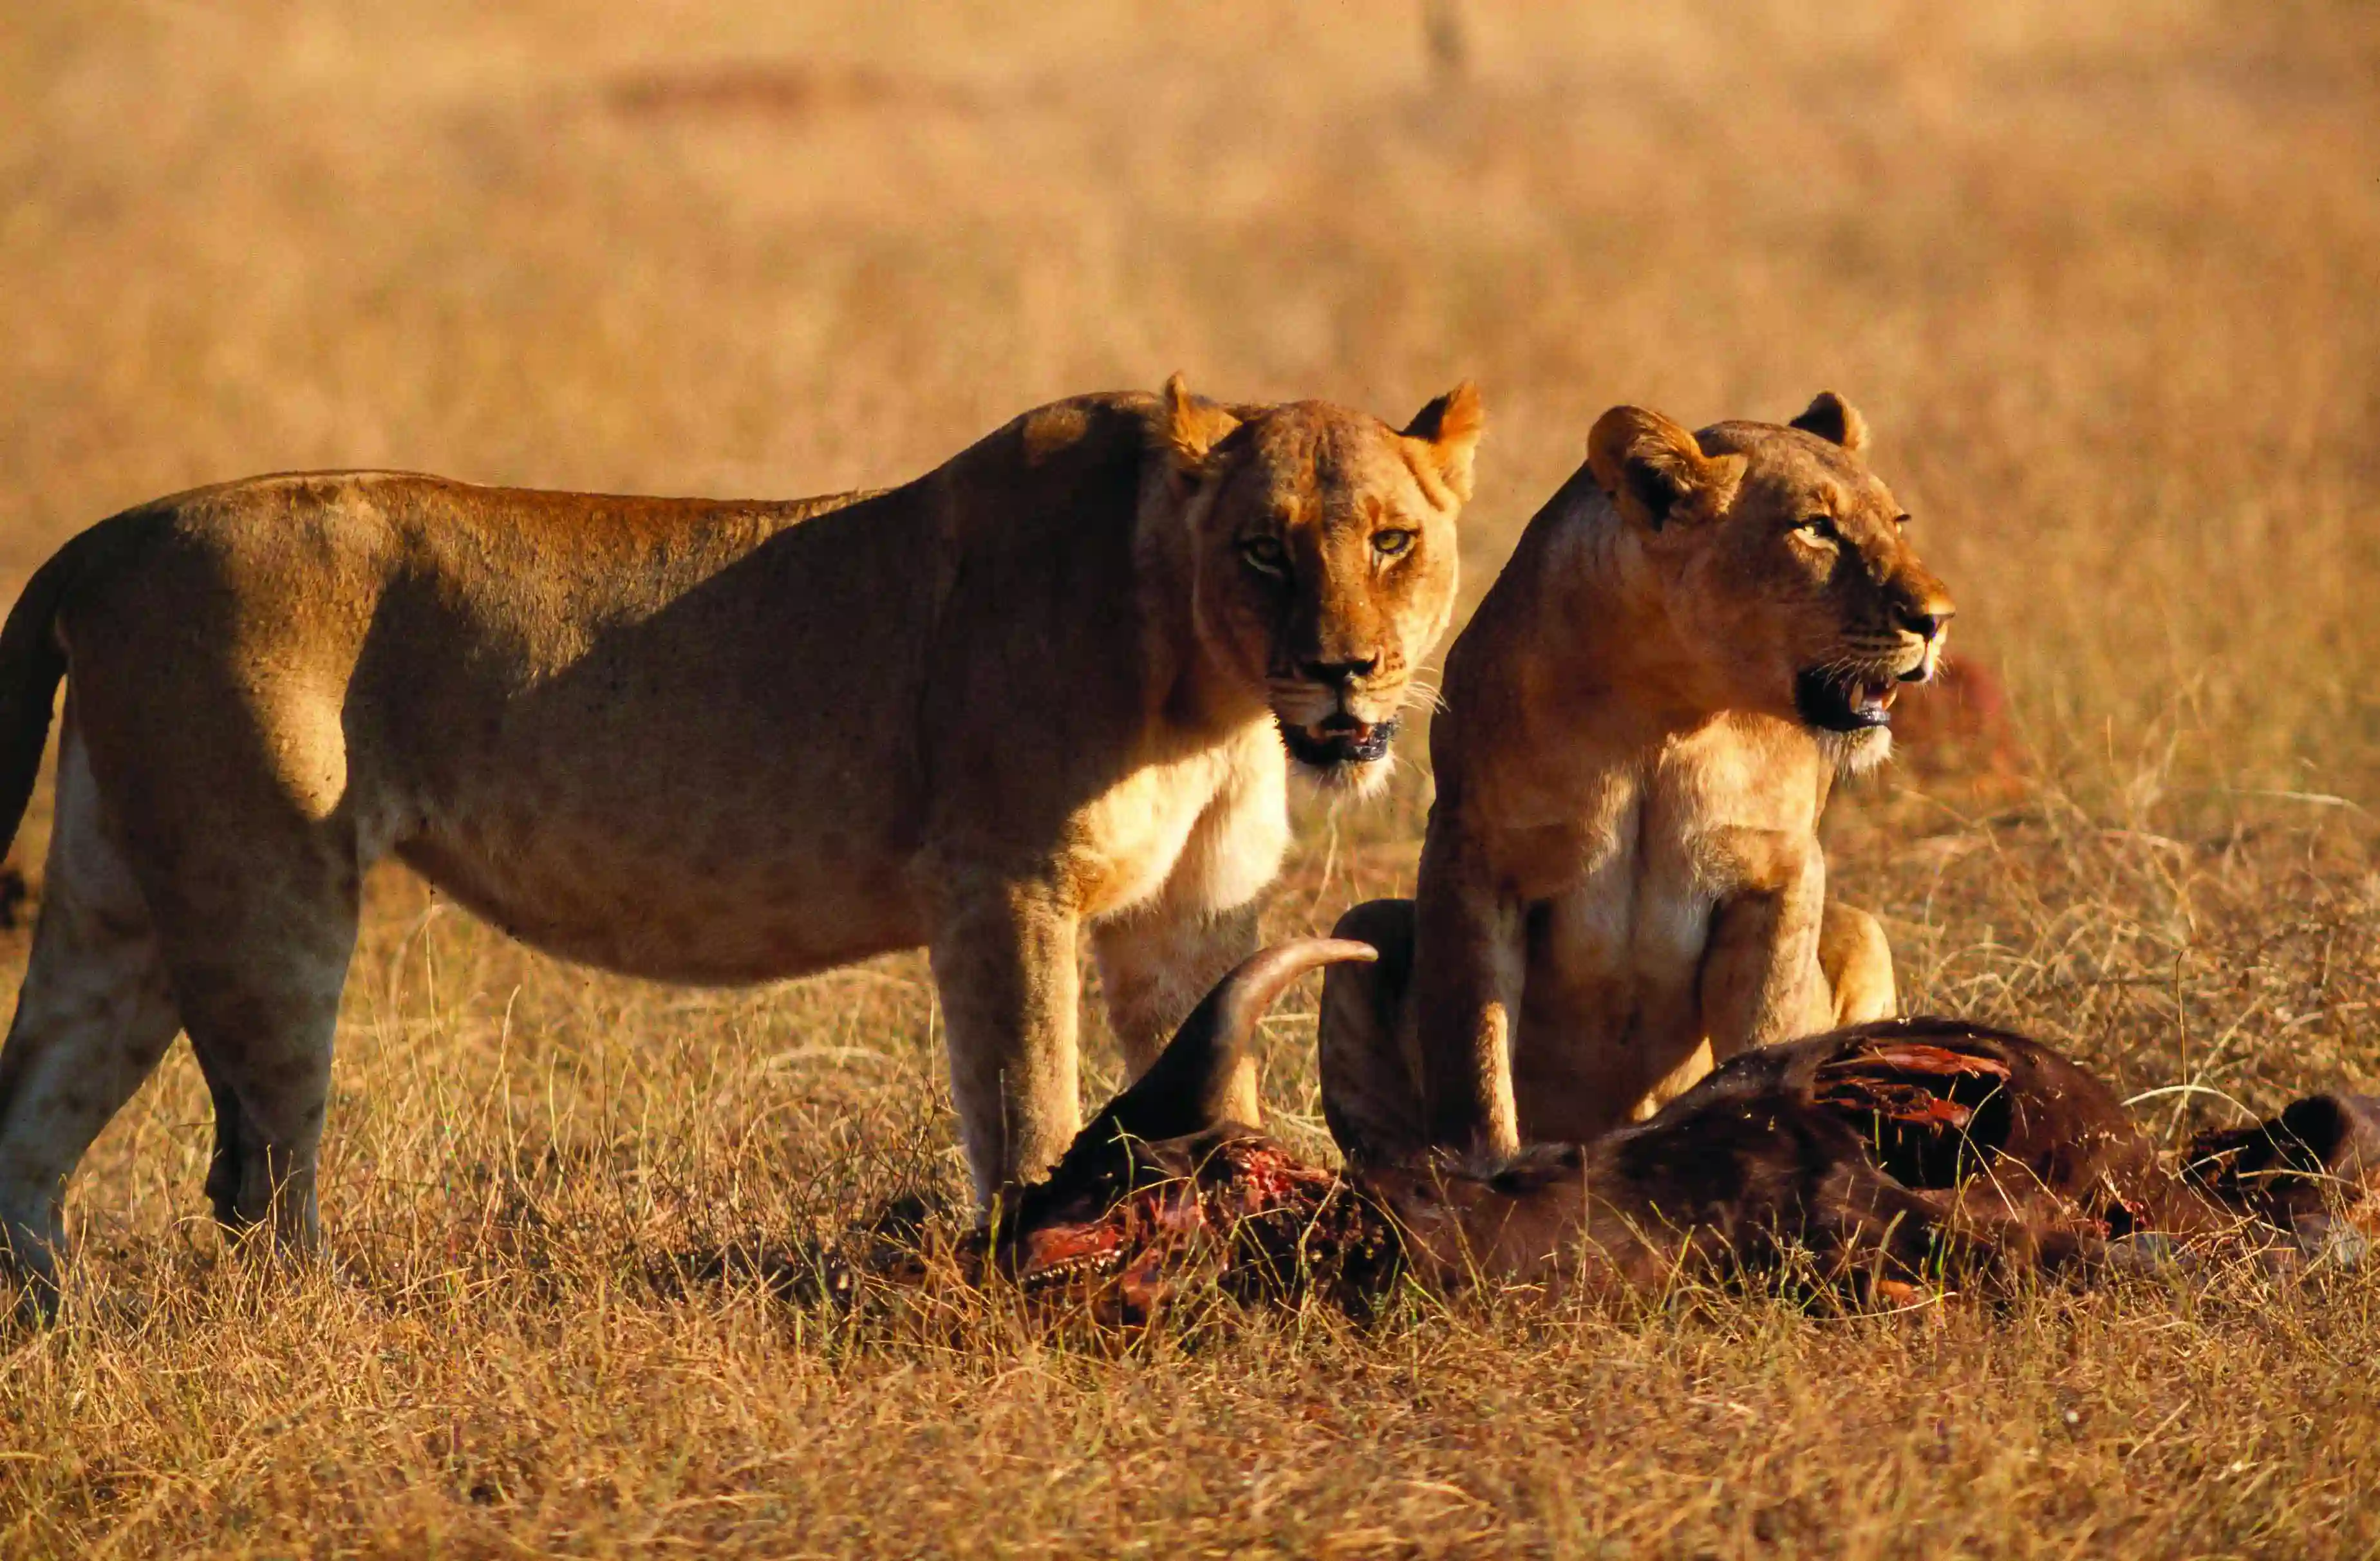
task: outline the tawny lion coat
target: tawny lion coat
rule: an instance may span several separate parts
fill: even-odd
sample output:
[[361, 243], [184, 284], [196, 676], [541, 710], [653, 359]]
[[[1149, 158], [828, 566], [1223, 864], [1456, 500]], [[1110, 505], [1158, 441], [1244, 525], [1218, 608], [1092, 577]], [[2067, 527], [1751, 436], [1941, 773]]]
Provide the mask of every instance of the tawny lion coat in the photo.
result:
[[1414, 901], [1376, 901], [1350, 911], [1336, 933], [1379, 948], [1379, 964], [1335, 966], [1326, 980], [1320, 1038], [1327, 1068], [1342, 1080], [1333, 1131], [1366, 1154], [1400, 1155], [1423, 1143], [1510, 1154], [1524, 1142], [1593, 1140], [1739, 1050], [1892, 1012], [1896, 998], [1888, 950], [1873, 917], [1828, 900], [1817, 825], [1838, 768], [1883, 757], [1897, 686], [1932, 675], [1952, 606], [1902, 533], [1907, 515], [1861, 456], [1866, 430], [1856, 411], [1827, 393], [1788, 426], [1732, 420], [1693, 433], [1655, 411], [1616, 406], [1590, 432], [1588, 462], [1542, 509], [1447, 659], [1443, 710], [1430, 734], [1437, 787]]
[[58, 679], [68, 682], [54, 839], [30, 969], [0, 1064], [0, 1237], [36, 1282], [51, 1272], [64, 1181], [91, 1141], [186, 1028], [215, 1099], [218, 1143], [207, 1187], [220, 1217], [310, 1241], [334, 1030], [367, 866], [392, 853], [477, 912], [537, 947], [619, 971], [693, 983], [763, 981], [927, 943], [949, 1028], [954, 1095], [979, 1188], [1047, 1163], [1075, 1131], [1077, 929], [1088, 927], [1135, 1066], [1252, 938], [1254, 896], [1274, 875], [1286, 838], [1283, 738], [1326, 776], [1360, 774], [1384, 754], [1412, 666], [1445, 628], [1479, 412], [1469, 386], [1431, 404], [1406, 431], [1320, 402], [1240, 409], [1194, 400], [1174, 381], [1162, 395], [1089, 395], [1030, 412], [905, 488], [795, 502], [738, 502], [516, 491], [382, 472], [271, 477], [189, 492], [120, 514], [77, 537], [34, 576], [0, 636], [0, 814], [13, 829], [34, 780]]

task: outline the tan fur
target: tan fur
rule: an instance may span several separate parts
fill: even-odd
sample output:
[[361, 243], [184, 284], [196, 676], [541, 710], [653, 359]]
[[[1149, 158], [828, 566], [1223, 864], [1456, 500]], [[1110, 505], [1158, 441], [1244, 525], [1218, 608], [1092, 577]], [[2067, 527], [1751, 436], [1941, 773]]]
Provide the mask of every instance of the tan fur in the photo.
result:
[[[0, 636], [0, 801], [22, 810], [61, 673], [70, 687], [56, 838], [31, 968], [0, 1064], [0, 1230], [26, 1272], [47, 1272], [64, 1178], [180, 1026], [189, 1033], [218, 1104], [217, 1213], [309, 1241], [332, 1035], [367, 866], [392, 853], [474, 910], [539, 948], [625, 973], [704, 984], [768, 981], [924, 943], [945, 1006], [955, 1100], [979, 1187], [1035, 1169], [1065, 1147], [1076, 1126], [1077, 934], [1087, 928], [1136, 1071], [1211, 980], [1252, 946], [1254, 903], [1286, 846], [1282, 721], [1387, 722], [1450, 613], [1478, 402], [1465, 385], [1403, 431], [1325, 403], [1232, 408], [1191, 397], [1176, 380], [1160, 395], [1088, 395], [1028, 413], [920, 479], [891, 491], [783, 503], [509, 491], [405, 474], [347, 473], [260, 478], [159, 501], [87, 531], [39, 574]], [[1323, 756], [1347, 780], [1377, 763]]]
[[1890, 953], [1873, 917], [1828, 902], [1816, 825], [1838, 768], [1880, 758], [1888, 733], [1818, 731], [1796, 696], [1807, 668], [1850, 669], [1864, 689], [1930, 674], [1951, 606], [1901, 535], [1900, 506], [1858, 455], [1864, 422], [1829, 393], [1790, 427], [1730, 421], [1693, 435], [1656, 412], [1615, 407], [1594, 429], [1588, 462], [1533, 520], [1509, 564], [1451, 650], [1432, 747], [1438, 786], [1414, 902], [1376, 902], [1349, 914], [1337, 934], [1383, 947], [1378, 966], [1333, 968], [1325, 981], [1323, 1063], [1346, 1107], [1341, 1140], [1391, 1157], [1428, 1144], [1510, 1155], [1522, 1142], [1585, 1142], [1679, 1091], [1714, 1063], [1747, 1047], [1892, 1012]]

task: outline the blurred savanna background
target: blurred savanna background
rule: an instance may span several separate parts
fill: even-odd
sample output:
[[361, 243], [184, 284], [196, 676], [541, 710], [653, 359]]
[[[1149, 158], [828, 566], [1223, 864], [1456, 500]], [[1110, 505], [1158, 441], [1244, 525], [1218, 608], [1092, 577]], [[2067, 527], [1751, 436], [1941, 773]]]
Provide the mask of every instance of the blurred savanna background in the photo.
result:
[[[787, 496], [905, 479], [1037, 402], [1165, 377], [1234, 399], [1327, 395], [1399, 420], [1461, 377], [1483, 385], [1491, 420], [1464, 554], [1474, 600], [1609, 404], [1780, 419], [1831, 387], [1868, 414], [1876, 460], [1961, 605], [1952, 647], [1985, 690], [1838, 802], [1828, 830], [1836, 891], [1886, 919], [1910, 1005], [2016, 1024], [2078, 1050], [2173, 1132], [2326, 1085], [2380, 1088], [2380, 10], [2348, 0], [1317, 4], [294, 4], [9, 0], [0, 18], [0, 560], [11, 586], [82, 525], [166, 490], [267, 469], [384, 465], [546, 487]], [[613, 980], [532, 956], [388, 872], [350, 982], [323, 1182], [336, 1275], [278, 1276], [226, 1255], [203, 1213], [206, 1092], [179, 1050], [88, 1159], [69, 1205], [80, 1247], [67, 1325], [0, 1344], [0, 1555], [1005, 1554], [2368, 1555], [2380, 1550], [2380, 1293], [2368, 1275], [1943, 1301], [1886, 1319], [1687, 1293], [1623, 1315], [1475, 1301], [1371, 1325], [1195, 1307], [1147, 1335], [1102, 1338], [961, 1294], [852, 1316], [786, 1293], [771, 1276], [895, 1196], [960, 1191], [930, 989], [915, 957], [758, 992], [687, 992]], [[1417, 733], [1389, 799], [1332, 813], [1309, 798], [1272, 926], [1323, 926], [1351, 900], [1408, 888], [1428, 784]], [[1309, 991], [1268, 1030], [1275, 1127], [1318, 1156]], [[39, 903], [46, 793], [13, 857]], [[21, 970], [30, 906], [16, 906], [0, 972]], [[1116, 1077], [1094, 1018], [1088, 1092]]]

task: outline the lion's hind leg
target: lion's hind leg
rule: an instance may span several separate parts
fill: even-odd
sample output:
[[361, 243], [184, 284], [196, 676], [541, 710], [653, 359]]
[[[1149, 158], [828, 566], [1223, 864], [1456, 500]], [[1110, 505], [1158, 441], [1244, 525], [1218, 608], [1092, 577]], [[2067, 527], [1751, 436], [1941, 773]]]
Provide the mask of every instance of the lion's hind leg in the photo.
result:
[[1416, 1055], [1413, 1046], [1407, 998], [1415, 938], [1415, 909], [1411, 900], [1377, 900], [1354, 906], [1341, 917], [1330, 936], [1370, 944], [1380, 953], [1376, 963], [1335, 963], [1325, 969], [1318, 1028], [1323, 1111], [1336, 1144], [1350, 1163], [1390, 1164], [1418, 1155], [1429, 1144]]
[[1833, 1023], [1840, 1026], [1894, 1017], [1898, 1007], [1897, 986], [1889, 945], [1880, 923], [1871, 914], [1830, 900], [1825, 906], [1819, 938], [1819, 961], [1833, 998]]
[[183, 1021], [216, 1107], [216, 1144], [205, 1188], [218, 1221], [236, 1233], [265, 1228], [280, 1251], [307, 1254], [320, 1243], [315, 1173], [328, 1101], [337, 1013], [358, 928], [360, 871], [338, 841], [292, 831], [251, 857], [236, 877], [201, 871], [176, 884], [174, 907], [161, 915], [164, 947]]
[[56, 1305], [55, 1266], [64, 1243], [63, 1194], [67, 1179], [99, 1132], [152, 1073], [180, 1026], [159, 940], [128, 863], [103, 815], [87, 756], [70, 723], [60, 754], [54, 829], [30, 957], [0, 1061], [0, 1272], [10, 1272], [43, 1312]]
[[223, 741], [161, 748], [142, 735], [166, 725], [144, 696], [111, 702], [104, 730], [94, 714], [90, 738], [110, 804], [122, 810], [128, 855], [144, 891], [177, 1011], [216, 1105], [216, 1147], [205, 1187], [218, 1220], [237, 1233], [266, 1226], [277, 1251], [310, 1252], [319, 1241], [315, 1167], [327, 1107], [337, 1010], [358, 926], [363, 855], [352, 819], [369, 785], [349, 772], [336, 708], [288, 699], [258, 702], [249, 691], [206, 689], [195, 696], [218, 700]]

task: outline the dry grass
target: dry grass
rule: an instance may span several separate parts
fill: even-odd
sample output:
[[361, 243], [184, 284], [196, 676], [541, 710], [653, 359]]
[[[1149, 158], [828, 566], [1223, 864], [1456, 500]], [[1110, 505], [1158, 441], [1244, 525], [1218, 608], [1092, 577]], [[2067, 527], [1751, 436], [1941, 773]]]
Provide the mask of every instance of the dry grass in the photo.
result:
[[[287, 466], [393, 464], [552, 485], [795, 493], [902, 476], [1050, 395], [1189, 374], [1232, 395], [1324, 393], [1399, 416], [1463, 373], [1488, 387], [1492, 437], [1469, 535], [1475, 593], [1606, 404], [1636, 399], [1692, 418], [1786, 413], [1824, 384], [1859, 401], [1963, 611], [1959, 643], [2003, 670], [2035, 766], [2013, 790], [1905, 776], [1848, 798], [1833, 825], [1838, 884], [1888, 915], [1915, 1001], [2022, 1025], [2071, 1045], [2136, 1090], [2186, 1081], [2262, 1106], [2313, 1084], [2380, 1085], [2380, 887], [2370, 812], [2380, 793], [2380, 189], [2368, 152], [2380, 95], [2380, 26], [2370, 7], [2316, 2], [1471, 7], [1467, 76], [1431, 76], [1417, 7], [947, 3], [901, 7], [16, 3], [0, 58], [0, 566], [18, 573], [91, 518], [177, 485]], [[1856, 1320], [1694, 1296], [1621, 1317], [1462, 1309], [1356, 1330], [1324, 1317], [1199, 1317], [1105, 1347], [1039, 1331], [995, 1301], [856, 1323], [699, 1270], [719, 1252], [829, 1233], [895, 1191], [956, 1187], [929, 992], [907, 958], [768, 992], [689, 994], [602, 979], [528, 955], [389, 877], [351, 982], [323, 1201], [345, 1275], [291, 1280], [225, 1257], [200, 1212], [205, 1094], [180, 1054], [99, 1144], [73, 1197], [83, 1246], [68, 1325], [0, 1349], [0, 1554], [1086, 1553], [2365, 1555], [2380, 1550], [2380, 1291], [2367, 1277], [2302, 1292], [2246, 1280]], [[1275, 921], [1291, 929], [1410, 879], [1419, 780], [1380, 808], [1311, 819]], [[1274, 1027], [1268, 1087], [1288, 1131], [1317, 1147], [1308, 1018]]]

